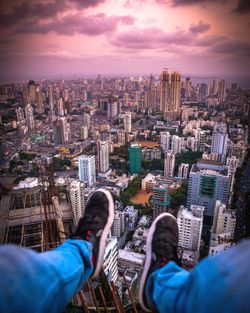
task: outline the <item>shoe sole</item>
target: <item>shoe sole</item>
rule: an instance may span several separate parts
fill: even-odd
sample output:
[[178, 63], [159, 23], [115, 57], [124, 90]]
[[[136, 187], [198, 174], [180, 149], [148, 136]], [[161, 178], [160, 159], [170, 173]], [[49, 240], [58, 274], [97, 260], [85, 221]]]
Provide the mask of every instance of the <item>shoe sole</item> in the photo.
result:
[[100, 240], [99, 250], [98, 257], [95, 270], [93, 274], [92, 273], [91, 278], [93, 278], [97, 277], [99, 273], [102, 268], [106, 244], [106, 241], [111, 230], [114, 218], [114, 204], [113, 199], [111, 193], [107, 190], [100, 188], [101, 189], [97, 189], [96, 192], [100, 192], [104, 193], [108, 201], [108, 204], [109, 214], [107, 222], [103, 230]]
[[148, 275], [148, 272], [150, 267], [152, 256], [152, 240], [156, 227], [157, 222], [162, 218], [166, 216], [171, 217], [177, 223], [176, 219], [172, 214], [168, 213], [162, 213], [156, 218], [149, 229], [148, 236], [147, 234], [146, 249], [146, 259], [142, 275], [140, 282], [139, 293], [139, 301], [140, 305], [145, 312], [152, 312], [145, 304], [143, 298], [143, 294], [145, 287], [146, 280]]

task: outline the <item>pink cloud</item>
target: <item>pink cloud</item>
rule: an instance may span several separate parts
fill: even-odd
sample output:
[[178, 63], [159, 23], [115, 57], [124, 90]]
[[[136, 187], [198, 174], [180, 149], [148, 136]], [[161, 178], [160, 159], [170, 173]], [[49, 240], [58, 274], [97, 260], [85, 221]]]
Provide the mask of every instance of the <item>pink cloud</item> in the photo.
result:
[[191, 24], [190, 28], [188, 29], [193, 33], [197, 34], [201, 33], [204, 33], [208, 31], [210, 29], [211, 25], [202, 21], [200, 21], [196, 24]]
[[18, 33], [31, 33], [46, 34], [50, 32], [54, 32], [61, 35], [66, 35], [70, 36], [76, 33], [92, 36], [100, 35], [109, 32], [115, 31], [119, 24], [130, 25], [134, 23], [134, 18], [128, 15], [120, 16], [112, 15], [114, 16], [108, 16], [104, 13], [100, 13], [93, 15], [85, 15], [78, 13], [64, 16], [63, 18], [54, 20], [48, 23], [40, 23], [34, 24], [28, 23], [21, 26], [15, 31]]

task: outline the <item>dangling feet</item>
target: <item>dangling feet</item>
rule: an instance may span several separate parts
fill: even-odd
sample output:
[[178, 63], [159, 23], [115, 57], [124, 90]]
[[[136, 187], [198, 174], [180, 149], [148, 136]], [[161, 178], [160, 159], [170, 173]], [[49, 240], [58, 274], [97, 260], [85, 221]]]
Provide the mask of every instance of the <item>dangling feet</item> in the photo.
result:
[[147, 237], [146, 252], [146, 259], [140, 283], [139, 296], [139, 301], [142, 308], [147, 312], [151, 312], [155, 310], [154, 305], [150, 299], [146, 299], [145, 290], [148, 278], [151, 273], [164, 266], [170, 261], [175, 261], [173, 262], [179, 263], [178, 252], [177, 252], [179, 236], [178, 225], [176, 220], [174, 216], [168, 213], [163, 213], [157, 217], [150, 227], [149, 232]]
[[114, 217], [114, 206], [113, 199], [110, 192], [104, 189], [97, 189], [90, 198], [86, 206], [84, 216], [80, 219], [76, 228], [71, 237], [73, 239], [80, 239], [88, 241], [92, 243], [93, 247], [93, 253], [92, 260], [94, 269], [91, 278], [95, 278], [99, 273], [102, 267], [104, 254], [105, 250], [106, 241], [110, 232]]

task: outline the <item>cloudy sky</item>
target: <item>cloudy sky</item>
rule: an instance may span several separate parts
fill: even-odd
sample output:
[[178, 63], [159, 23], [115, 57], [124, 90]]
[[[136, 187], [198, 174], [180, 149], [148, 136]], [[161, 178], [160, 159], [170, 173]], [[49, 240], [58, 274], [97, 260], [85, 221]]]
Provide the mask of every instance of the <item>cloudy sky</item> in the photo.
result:
[[13, 77], [30, 77], [77, 74], [116, 74], [159, 73], [163, 67], [180, 70], [183, 74], [201, 75], [234, 76], [247, 76], [250, 71], [250, 0], [244, 0], [68, 0], [14, 0], [4, 1], [0, 0], [0, 33], [1, 37], [0, 56], [0, 79], [6, 79]]

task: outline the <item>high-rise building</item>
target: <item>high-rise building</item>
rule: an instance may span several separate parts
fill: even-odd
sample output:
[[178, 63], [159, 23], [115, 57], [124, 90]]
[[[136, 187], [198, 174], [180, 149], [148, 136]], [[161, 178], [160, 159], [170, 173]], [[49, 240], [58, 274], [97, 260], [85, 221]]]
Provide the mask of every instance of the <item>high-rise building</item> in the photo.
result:
[[118, 257], [117, 238], [115, 237], [109, 237], [107, 242], [106, 244], [104, 256], [103, 261], [103, 269], [109, 282], [116, 282], [116, 281], [118, 277], [118, 270], [117, 261]]
[[201, 103], [206, 103], [206, 98], [208, 95], [208, 85], [204, 83], [201, 83], [199, 90], [198, 97], [198, 101]]
[[131, 133], [132, 129], [132, 118], [131, 113], [132, 112], [129, 111], [125, 112], [124, 119], [124, 129], [126, 134]]
[[167, 70], [168, 69], [164, 69], [161, 76], [160, 93], [160, 109], [163, 113], [165, 121], [166, 120], [176, 120], [179, 114], [180, 96], [181, 76], [179, 72], [174, 72], [170, 75]]
[[124, 211], [120, 211], [116, 210], [115, 212], [114, 219], [111, 231], [112, 235], [118, 238], [119, 239], [123, 234], [125, 230], [125, 213]]
[[171, 150], [171, 136], [169, 132], [160, 132], [160, 136], [161, 146], [164, 152], [169, 152], [167, 151]]
[[29, 130], [33, 130], [35, 126], [35, 124], [33, 114], [33, 108], [29, 103], [25, 108], [25, 117], [26, 125], [27, 125]]
[[225, 233], [229, 234], [230, 239], [232, 240], [234, 239], [234, 235], [236, 223], [236, 212], [232, 210], [227, 209], [225, 204], [218, 200], [217, 200], [215, 204], [213, 221], [212, 228], [212, 233], [217, 234]]
[[118, 143], [125, 145], [126, 141], [126, 135], [125, 130], [121, 129], [120, 128], [117, 132], [117, 137]]
[[44, 101], [43, 94], [41, 87], [37, 87], [36, 92], [36, 104], [37, 102], [36, 112], [40, 114], [43, 114], [45, 109], [44, 105]]
[[73, 213], [73, 217], [74, 223], [76, 226], [79, 220], [84, 214], [85, 207], [84, 198], [84, 184], [80, 181], [76, 180], [72, 180], [74, 181], [71, 181], [68, 187], [68, 189], [70, 200], [71, 206]]
[[188, 164], [184, 163], [181, 163], [178, 169], [178, 177], [185, 179], [188, 179], [189, 169], [189, 164], [187, 163]]
[[92, 156], [88, 155], [82, 155], [78, 158], [78, 162], [79, 176], [80, 181], [87, 183], [88, 186], [92, 187], [96, 182], [96, 174], [95, 161], [95, 157], [93, 154]]
[[220, 201], [216, 201], [214, 212], [213, 224], [212, 225], [210, 242], [209, 249], [209, 255], [214, 255], [218, 253], [226, 250], [231, 247], [234, 243], [234, 238], [236, 223], [236, 211], [226, 209], [226, 205]]
[[118, 102], [108, 102], [107, 105], [107, 118], [110, 119], [117, 117], [119, 113], [119, 106]]
[[61, 97], [58, 101], [58, 116], [64, 116], [64, 105], [63, 100]]
[[171, 148], [172, 152], [176, 154], [181, 153], [183, 146], [182, 147], [183, 143], [183, 137], [180, 137], [176, 135], [173, 135], [172, 138], [171, 144]]
[[219, 128], [220, 129], [215, 129], [213, 133], [212, 138], [211, 152], [213, 153], [217, 153], [218, 155], [218, 161], [221, 162], [225, 162], [227, 153], [228, 135], [228, 134], [221, 129]]
[[98, 140], [97, 143], [97, 154], [98, 168], [98, 172], [104, 174], [108, 172], [109, 170], [109, 145], [107, 141], [102, 141]]
[[55, 144], [64, 144], [69, 141], [70, 137], [70, 125], [71, 124], [67, 123], [67, 119], [64, 117], [59, 117], [61, 118], [57, 118], [53, 123], [53, 128], [54, 140]]
[[130, 146], [129, 151], [129, 164], [130, 174], [140, 173], [142, 168], [142, 149], [140, 144], [136, 143], [132, 143]]
[[54, 122], [55, 118], [54, 104], [53, 97], [53, 90], [52, 85], [49, 85], [48, 91], [49, 103], [49, 113], [50, 121], [53, 122]]
[[160, 111], [163, 112], [164, 112], [165, 108], [167, 102], [169, 102], [170, 84], [170, 76], [167, 69], [165, 68], [164, 68], [161, 75], [160, 82]]
[[225, 80], [221, 80], [219, 83], [218, 88], [218, 95], [220, 102], [220, 103], [224, 103], [226, 98], [226, 82]]
[[29, 99], [31, 104], [34, 105], [36, 101], [36, 86], [35, 81], [31, 80], [30, 80], [28, 84], [28, 89]]
[[205, 151], [206, 139], [206, 132], [204, 130], [198, 129], [195, 136], [197, 140], [197, 146], [199, 147], [197, 147], [199, 151], [203, 152]]
[[206, 160], [202, 160], [193, 165], [189, 174], [188, 189], [187, 203], [187, 207], [189, 207], [193, 204], [203, 206], [205, 206], [204, 215], [212, 218], [214, 213], [214, 208], [216, 200], [222, 201], [223, 203], [227, 203], [229, 198], [230, 182], [230, 177], [228, 169], [222, 164], [214, 161]]
[[169, 187], [165, 184], [157, 183], [153, 189], [153, 219], [155, 219], [160, 214], [168, 211], [170, 204], [170, 198], [168, 188]]
[[190, 250], [196, 252], [200, 251], [201, 240], [203, 221], [203, 217], [204, 207], [195, 205], [191, 205], [190, 210], [189, 210], [183, 206], [181, 206], [178, 212], [177, 222], [179, 229], [179, 246], [185, 249]]
[[19, 106], [17, 110], [16, 108], [17, 123], [20, 125], [24, 123], [24, 113], [22, 108], [20, 107]]
[[172, 177], [174, 176], [175, 160], [175, 154], [171, 152], [169, 152], [165, 154], [164, 169], [164, 176], [167, 177]]
[[84, 113], [83, 119], [84, 121], [83, 122], [84, 126], [86, 126], [89, 130], [90, 126], [90, 115], [88, 113]]
[[81, 140], [86, 140], [88, 137], [88, 128], [85, 126], [81, 126], [80, 131], [80, 136]]

